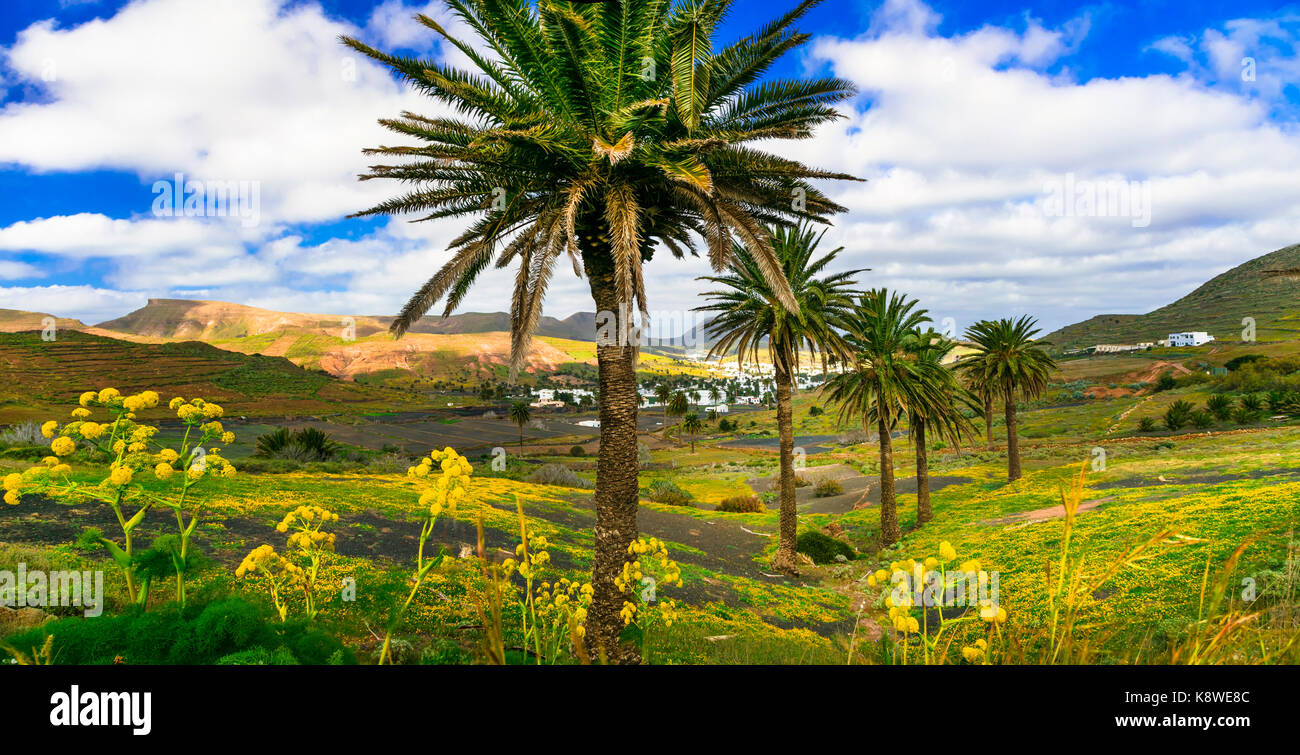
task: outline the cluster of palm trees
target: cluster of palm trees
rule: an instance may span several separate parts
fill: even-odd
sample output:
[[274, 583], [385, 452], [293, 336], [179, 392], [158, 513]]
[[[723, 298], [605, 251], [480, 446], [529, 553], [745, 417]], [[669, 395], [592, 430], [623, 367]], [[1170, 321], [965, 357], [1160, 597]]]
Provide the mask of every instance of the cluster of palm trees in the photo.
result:
[[859, 422], [869, 437], [874, 425], [879, 444], [881, 543], [887, 545], [901, 538], [894, 473], [893, 440], [905, 421], [916, 456], [918, 526], [932, 519], [928, 464], [930, 432], [957, 444], [974, 432], [967, 415], [992, 417], [992, 396], [1000, 397], [1006, 404], [1009, 449], [1008, 476], [1012, 481], [1021, 475], [1015, 424], [1016, 397], [1031, 398], [1041, 394], [1053, 363], [1032, 338], [1037, 333], [1030, 318], [978, 322], [965, 333], [975, 351], [951, 369], [946, 363], [958, 343], [930, 328], [931, 319], [915, 300], [885, 289], [857, 291], [854, 277], [865, 269], [826, 274], [842, 247], [818, 257], [816, 251], [823, 234], [804, 226], [771, 229], [774, 248], [798, 306], [791, 308], [779, 301], [749, 250], [738, 244], [729, 273], [703, 278], [720, 287], [705, 294], [708, 303], [698, 309], [714, 315], [707, 332], [715, 341], [713, 354], [736, 354], [740, 360], [759, 361], [763, 344], [774, 367], [780, 456], [779, 489], [780, 530], [774, 568], [794, 571], [797, 522], [793, 460], [792, 389], [801, 354], [810, 354], [843, 367], [819, 388], [828, 401], [839, 406], [839, 420]]
[[[790, 268], [776, 250], [801, 222], [828, 223], [830, 214], [845, 211], [814, 185], [813, 180], [858, 180], [846, 174], [818, 169], [759, 148], [779, 140], [809, 138], [817, 126], [844, 116], [835, 106], [856, 94], [852, 84], [836, 77], [765, 79], [775, 60], [810, 40], [793, 26], [819, 0], [803, 0], [788, 12], [727, 46], [715, 47], [712, 37], [735, 0], [607, 0], [596, 4], [550, 0], [443, 0], [476, 39], [461, 39], [424, 14], [415, 18], [472, 65], [466, 71], [437, 61], [384, 52], [346, 36], [343, 44], [381, 63], [441, 106], [436, 116], [405, 112], [379, 122], [408, 143], [364, 150], [382, 160], [360, 178], [398, 180], [407, 191], [356, 215], [414, 215], [417, 220], [469, 218], [468, 227], [448, 245], [449, 261], [412, 295], [391, 326], [398, 338], [439, 302], [446, 316], [458, 307], [484, 270], [513, 267], [511, 370], [523, 365], [553, 272], [566, 257], [576, 275], [586, 278], [598, 313], [649, 312], [643, 266], [661, 249], [677, 258], [705, 253], [715, 273], [761, 279], [771, 303], [800, 315], [773, 317], [778, 368], [789, 375], [805, 332], [840, 309], [889, 308], [896, 297], [849, 292], [847, 277], [822, 292], [828, 298], [806, 312], [794, 293], [803, 271]], [[585, 635], [592, 650], [614, 662], [638, 662], [637, 651], [619, 643], [623, 597], [616, 583], [638, 531], [637, 345], [620, 339], [597, 339], [600, 445], [597, 469], [591, 606]], [[824, 353], [848, 358], [868, 376], [909, 361], [891, 356], [878, 367], [869, 359], [890, 344], [908, 351], [925, 338], [863, 327], [825, 336]], [[890, 431], [906, 410], [939, 432], [947, 432], [949, 421], [902, 402], [902, 388], [876, 381], [860, 407], [880, 412], [879, 426]], [[782, 501], [782, 558], [792, 560], [794, 523], [787, 431], [782, 442]], [[789, 426], [789, 389], [778, 385], [778, 403]], [[1010, 379], [1008, 373], [978, 371], [981, 380]], [[909, 335], [921, 320], [906, 314]]]

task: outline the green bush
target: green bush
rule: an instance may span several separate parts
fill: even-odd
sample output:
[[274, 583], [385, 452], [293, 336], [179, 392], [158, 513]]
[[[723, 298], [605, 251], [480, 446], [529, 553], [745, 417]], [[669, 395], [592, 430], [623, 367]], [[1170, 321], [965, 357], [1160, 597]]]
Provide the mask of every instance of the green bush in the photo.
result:
[[831, 497], [844, 494], [843, 486], [837, 481], [833, 480], [824, 480], [817, 483], [814, 489], [814, 496], [818, 498]]
[[1177, 400], [1169, 406], [1163, 416], [1164, 426], [1171, 431], [1176, 431], [1180, 429], [1190, 422], [1193, 414], [1193, 407], [1191, 403], [1185, 400]]
[[570, 448], [569, 453], [570, 457], [585, 457], [586, 453], [585, 449], [580, 445], [575, 445]]
[[1138, 423], [1138, 428], [1140, 432], [1152, 432], [1156, 430], [1156, 423], [1154, 418], [1147, 416], [1149, 417], [1142, 417]]
[[678, 506], [694, 506], [693, 498], [689, 493], [672, 481], [667, 479], [659, 479], [651, 483], [648, 489], [647, 497], [652, 501], [664, 504]]
[[856, 551], [847, 543], [814, 530], [809, 530], [798, 534], [796, 542], [797, 551], [809, 557], [817, 564], [825, 564], [837, 561], [836, 556], [843, 556], [845, 560], [853, 560], [856, 556]]
[[89, 618], [75, 617], [52, 621], [7, 638], [5, 644], [19, 649], [42, 646], [51, 634], [55, 661], [60, 664], [81, 665], [113, 664], [117, 658], [130, 665], [198, 665], [247, 662], [260, 658], [316, 665], [331, 663], [355, 663], [355, 658], [339, 641], [308, 622], [280, 622], [267, 610], [238, 598], [226, 598], [201, 606], [192, 604], [182, 612], [174, 604], [155, 611]]
[[1193, 412], [1189, 418], [1193, 426], [1199, 429], [1206, 429], [1213, 425], [1215, 420], [1213, 414], [1206, 410], [1202, 409]]
[[759, 513], [763, 512], [767, 509], [757, 496], [737, 496], [729, 497], [718, 503], [717, 510], [722, 512], [737, 513]]
[[280, 428], [258, 437], [256, 443], [257, 450], [255, 455], [260, 458], [285, 459], [302, 462], [327, 462], [333, 459], [339, 450], [338, 444], [333, 441], [327, 433], [312, 427], [307, 427], [292, 431], [286, 428]]

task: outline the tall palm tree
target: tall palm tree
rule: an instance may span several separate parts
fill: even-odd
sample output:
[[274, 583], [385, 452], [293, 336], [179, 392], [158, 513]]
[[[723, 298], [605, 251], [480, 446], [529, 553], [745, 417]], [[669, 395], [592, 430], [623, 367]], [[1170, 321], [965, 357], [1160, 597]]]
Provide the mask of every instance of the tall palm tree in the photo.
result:
[[531, 419], [530, 408], [528, 403], [524, 401], [516, 401], [511, 404], [509, 411], [509, 419], [519, 427], [520, 437], [519, 443], [520, 451], [520, 456], [523, 456], [524, 432], [524, 428]]
[[1040, 332], [1036, 326], [1036, 320], [1026, 315], [1014, 321], [1009, 318], [979, 322], [967, 329], [966, 337], [975, 344], [977, 351], [971, 358], [973, 362], [969, 369], [974, 370], [998, 392], [1003, 402], [1008, 446], [1008, 481], [1014, 481], [1022, 477], [1018, 444], [1016, 398], [1017, 392], [1023, 399], [1032, 399], [1041, 395], [1046, 389], [1048, 378], [1056, 364], [1033, 339]]
[[916, 362], [917, 371], [915, 389], [907, 406], [907, 410], [916, 459], [917, 501], [917, 524], [921, 525], [932, 519], [927, 440], [927, 430], [933, 429], [958, 444], [961, 435], [971, 431], [970, 423], [960, 411], [959, 404], [964, 402], [965, 390], [952, 370], [943, 364], [943, 360], [957, 345], [931, 329], [916, 332], [916, 340], [911, 353]]
[[842, 325], [845, 339], [854, 356], [849, 370], [832, 376], [821, 388], [827, 400], [839, 403], [839, 421], [851, 416], [860, 418], [865, 431], [873, 419], [877, 425], [879, 437], [881, 520], [881, 545], [889, 545], [901, 538], [897, 512], [891, 431], [906, 408], [917, 401], [918, 386], [924, 373], [910, 354], [918, 342], [917, 329], [931, 321], [924, 309], [916, 309], [917, 301], [882, 288], [869, 291], [860, 298], [854, 315]]
[[[760, 81], [776, 59], [810, 40], [791, 26], [818, 1], [806, 0], [750, 35], [719, 49], [711, 39], [734, 0], [607, 0], [595, 4], [554, 0], [443, 0], [474, 36], [461, 40], [426, 15], [415, 18], [471, 62], [471, 70], [384, 52], [346, 36], [343, 43], [395, 70], [407, 83], [455, 113], [432, 118], [409, 112], [379, 122], [412, 143], [366, 150], [387, 160], [360, 177], [401, 181], [410, 189], [357, 215], [417, 214], [420, 219], [470, 218], [469, 226], [449, 244], [450, 260], [414, 294], [391, 324], [398, 337], [441, 300], [446, 315], [458, 307], [479, 275], [491, 266], [516, 268], [511, 311], [512, 371], [524, 362], [556, 262], [567, 254], [576, 275], [587, 277], [597, 312], [616, 315], [615, 333], [628, 333], [634, 306], [644, 319], [649, 307], [641, 268], [661, 245], [677, 258], [706, 250], [713, 269], [721, 272], [730, 261], [733, 233], [752, 247], [782, 301], [794, 305], [763, 223], [816, 220], [843, 210], [812, 184], [812, 179], [852, 179], [848, 175], [812, 168], [751, 146], [760, 140], [809, 138], [815, 127], [843, 116], [834, 106], [855, 94], [851, 83], [834, 77]], [[636, 343], [606, 334], [596, 335], [601, 433], [595, 499], [593, 598], [586, 629], [589, 645], [615, 662], [637, 662], [636, 651], [618, 645], [623, 597], [616, 584], [637, 533]]]
[[663, 418], [663, 434], [666, 438], [668, 431], [668, 414], [669, 404], [673, 396], [673, 390], [667, 383], [660, 383], [655, 390], [656, 399], [660, 404], [662, 408]]
[[722, 287], [704, 294], [708, 303], [695, 309], [713, 315], [706, 330], [715, 343], [708, 356], [735, 352], [739, 361], [758, 363], [760, 342], [766, 341], [775, 374], [780, 467], [778, 482], [780, 492], [778, 549], [773, 562], [774, 569], [796, 572], [797, 515], [793, 463], [794, 434], [793, 429], [792, 394], [802, 348], [814, 353], [845, 353], [845, 347], [831, 323], [849, 318], [853, 310], [854, 276], [866, 269], [822, 274], [844, 248], [837, 248], [819, 257], [814, 256], [823, 235], [806, 226], [770, 229], [776, 254], [799, 307], [788, 310], [775, 295], [753, 255], [743, 246], [736, 247], [731, 269], [726, 275], [701, 278]]
[[682, 428], [687, 434], [691, 436], [691, 453], [695, 454], [695, 444], [696, 436], [703, 430], [703, 424], [698, 414], [692, 412], [687, 414], [683, 417]]

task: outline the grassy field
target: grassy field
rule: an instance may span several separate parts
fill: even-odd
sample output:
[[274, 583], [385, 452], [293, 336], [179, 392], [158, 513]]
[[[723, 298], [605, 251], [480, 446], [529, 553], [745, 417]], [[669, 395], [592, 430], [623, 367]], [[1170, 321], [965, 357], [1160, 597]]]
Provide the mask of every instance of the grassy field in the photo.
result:
[[[728, 445], [746, 437], [772, 437], [772, 413], [748, 412], [735, 433], [708, 428], [692, 451], [683, 437], [647, 435], [639, 526], [643, 536], [658, 538], [681, 573], [682, 585], [666, 585], [624, 639], [639, 643], [650, 663], [998, 663], [1295, 662], [1300, 480], [1300, 426], [1287, 421], [1139, 434], [1135, 423], [1180, 399], [1201, 403], [1213, 386], [1198, 384], [1111, 398], [1072, 400], [1078, 383], [1136, 369], [1132, 359], [1099, 358], [1091, 364], [1067, 363], [1046, 400], [1021, 411], [1025, 477], [1007, 485], [1001, 423], [992, 452], [978, 439], [931, 451], [934, 520], [915, 527], [914, 450], [904, 432], [894, 449], [903, 540], [880, 549], [876, 444], [826, 442], [800, 475], [837, 478], [842, 490], [823, 494], [811, 484], [797, 490], [800, 532], [839, 540], [852, 557], [804, 563], [797, 578], [770, 571], [778, 519], [771, 487], [777, 468], [776, 447]], [[576, 436], [526, 444], [526, 458], [474, 456], [465, 501], [423, 530], [425, 480], [402, 473], [414, 457], [376, 453], [352, 464], [292, 464], [285, 473], [245, 472], [204, 481], [184, 610], [179, 609], [174, 575], [154, 580], [144, 614], [131, 607], [125, 577], [86, 529], [112, 533], [119, 525], [110, 507], [83, 495], [104, 485], [105, 462], [82, 450], [67, 458], [81, 498], [28, 494], [0, 511], [0, 564], [26, 563], [28, 569], [102, 569], [108, 580], [104, 616], [83, 619], [74, 608], [51, 608], [55, 621], [32, 628], [5, 614], [1, 642], [23, 653], [52, 636], [53, 660], [67, 662], [378, 662], [386, 624], [408, 592], [423, 532], [425, 555], [445, 554], [420, 586], [389, 647], [398, 663], [477, 663], [499, 661], [489, 646], [497, 635], [507, 663], [599, 661], [581, 653], [552, 605], [534, 619], [526, 597], [590, 579], [594, 457], [567, 454]], [[316, 401], [333, 383], [280, 360], [251, 359], [199, 345], [169, 354], [164, 345], [136, 345], [164, 351], [188, 383], [159, 382], [164, 405], [173, 391], [189, 396], [202, 390], [239, 411], [281, 413], [290, 401]], [[980, 620], [978, 606], [922, 611], [923, 630], [902, 640], [893, 632], [880, 571], [939, 555], [950, 546], [947, 570], [977, 558], [977, 570], [995, 574], [1005, 624]], [[288, 619], [280, 623], [266, 582], [235, 575], [247, 555], [262, 544], [293, 554], [277, 524], [289, 513], [314, 505], [337, 515], [312, 593], [319, 612], [309, 620], [304, 594], [281, 595]], [[16, 416], [44, 418], [104, 372], [89, 340], [73, 358], [54, 348], [16, 379], [33, 384]], [[226, 638], [201, 652], [149, 636], [162, 624], [179, 637], [208, 622], [237, 621], [272, 629]], [[835, 412], [810, 391], [796, 397], [796, 434], [821, 437], [836, 433]], [[159, 505], [143, 516], [134, 537], [141, 552], [165, 551], [178, 526], [171, 511]], [[532, 583], [501, 572], [519, 544], [521, 528], [545, 540], [549, 561], [539, 564]], [[265, 469], [245, 457], [269, 423], [249, 422], [225, 452], [236, 464]], [[0, 476], [20, 472], [48, 450], [0, 450]], [[358, 422], [384, 421], [381, 393], [357, 393]], [[531, 479], [543, 464], [566, 466], [575, 474], [568, 485], [542, 484]], [[145, 471], [136, 476], [141, 498], [166, 498], [169, 484]], [[718, 512], [721, 501], [756, 496], [762, 505], [757, 513]], [[1, 353], [20, 354], [34, 346], [10, 335]], [[1207, 645], [1205, 636], [1231, 624], [1225, 640]], [[1062, 572], [1071, 576], [1068, 591], [1052, 591]], [[166, 413], [161, 406], [140, 412], [144, 422]], [[139, 383], [170, 374], [159, 368]], [[1062, 501], [1078, 503], [1069, 517]]]

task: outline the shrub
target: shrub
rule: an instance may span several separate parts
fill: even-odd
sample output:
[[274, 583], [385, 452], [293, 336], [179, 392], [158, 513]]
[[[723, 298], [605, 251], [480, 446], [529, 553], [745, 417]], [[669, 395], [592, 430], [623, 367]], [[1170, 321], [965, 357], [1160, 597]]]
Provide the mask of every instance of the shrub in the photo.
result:
[[1138, 428], [1140, 432], [1153, 432], [1156, 428], [1156, 423], [1153, 417], [1142, 417], [1138, 423]]
[[652, 501], [664, 504], [678, 506], [694, 506], [692, 496], [673, 481], [666, 479], [657, 479], [649, 485], [647, 497]]
[[592, 487], [591, 483], [578, 475], [572, 470], [560, 464], [546, 464], [534, 471], [527, 479], [529, 483], [570, 487], [586, 489]]
[[1191, 424], [1198, 429], [1205, 429], [1211, 427], [1214, 423], [1214, 415], [1203, 409], [1194, 411], [1190, 417]]
[[750, 496], [735, 496], [724, 499], [717, 506], [718, 511], [734, 513], [759, 513], [763, 512], [767, 509], [757, 496]]
[[1233, 401], [1230, 396], [1223, 394], [1214, 394], [1207, 399], [1206, 406], [1206, 410], [1213, 414], [1218, 420], [1226, 420], [1230, 418], [1233, 406]]
[[796, 474], [794, 477], [794, 486], [797, 488], [807, 487], [811, 485], [811, 481], [810, 481], [803, 477]]
[[824, 414], [824, 410], [820, 406], [814, 405], [809, 407], [808, 412], [808, 417], [815, 417], [820, 416]]
[[1168, 429], [1172, 431], [1178, 430], [1185, 426], [1191, 419], [1193, 412], [1193, 407], [1188, 401], [1182, 400], [1177, 400], [1167, 408], [1163, 416], [1164, 425]]
[[841, 433], [837, 437], [837, 443], [843, 446], [860, 444], [867, 442], [868, 438], [865, 430], [858, 428]]
[[1252, 424], [1258, 421], [1259, 417], [1258, 413], [1243, 406], [1235, 409], [1232, 414], [1233, 421], [1240, 425], [1245, 425]]
[[836, 561], [836, 556], [842, 556], [847, 560], [853, 560], [856, 556], [856, 551], [847, 543], [814, 530], [809, 530], [798, 534], [796, 541], [796, 548], [798, 552], [806, 555], [818, 564], [832, 563]]
[[824, 480], [817, 483], [814, 492], [815, 497], [820, 498], [837, 496], [843, 494], [844, 491], [842, 486], [838, 481], [832, 480]]
[[330, 461], [338, 452], [338, 445], [330, 439], [329, 435], [315, 428], [308, 427], [293, 431], [286, 428], [280, 428], [258, 437], [256, 444], [257, 448], [255, 456], [263, 458], [286, 459], [302, 462], [321, 461]]
[[586, 453], [585, 449], [580, 445], [573, 445], [569, 450], [569, 455], [572, 457], [585, 457]]
[[1177, 382], [1172, 372], [1163, 372], [1158, 378], [1153, 391], [1157, 392], [1171, 390], [1177, 386]]
[[90, 618], [76, 617], [52, 621], [7, 639], [6, 644], [16, 648], [39, 647], [52, 634], [55, 656], [60, 664], [83, 665], [111, 664], [118, 658], [129, 664], [170, 664], [250, 663], [257, 659], [275, 658], [281, 663], [298, 662], [306, 664], [355, 663], [354, 657], [338, 640], [305, 622], [280, 623], [261, 607], [237, 598], [228, 598], [182, 611], [175, 604], [156, 611]]

